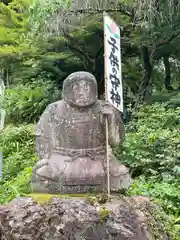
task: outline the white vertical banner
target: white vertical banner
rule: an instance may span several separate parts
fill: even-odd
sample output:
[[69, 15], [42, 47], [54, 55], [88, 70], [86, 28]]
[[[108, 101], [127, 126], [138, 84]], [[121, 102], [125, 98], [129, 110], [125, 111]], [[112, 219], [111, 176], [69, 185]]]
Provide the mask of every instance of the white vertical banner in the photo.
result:
[[105, 66], [106, 94], [106, 99], [117, 109], [122, 112], [123, 112], [123, 93], [122, 78], [121, 57], [121, 42], [120, 29], [116, 23], [106, 14], [104, 14], [104, 33], [105, 55]]

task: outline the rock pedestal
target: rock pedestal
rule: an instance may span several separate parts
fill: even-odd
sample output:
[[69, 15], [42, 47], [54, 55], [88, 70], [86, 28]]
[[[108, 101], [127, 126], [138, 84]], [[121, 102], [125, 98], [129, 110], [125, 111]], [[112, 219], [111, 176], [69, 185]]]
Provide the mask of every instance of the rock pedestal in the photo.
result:
[[54, 198], [49, 203], [43, 204], [38, 204], [30, 198], [19, 198], [14, 200], [6, 206], [3, 206], [0, 210], [1, 223], [0, 227], [1, 233], [1, 240], [61, 240], [126, 240], [150, 240], [154, 239], [161, 240], [166, 240], [170, 239], [163, 229], [163, 225], [156, 219], [156, 215], [151, 213], [157, 208], [148, 199], [141, 197], [132, 198], [118, 197], [114, 197], [111, 201], [101, 204], [85, 199], [80, 199], [72, 198], [62, 199]]

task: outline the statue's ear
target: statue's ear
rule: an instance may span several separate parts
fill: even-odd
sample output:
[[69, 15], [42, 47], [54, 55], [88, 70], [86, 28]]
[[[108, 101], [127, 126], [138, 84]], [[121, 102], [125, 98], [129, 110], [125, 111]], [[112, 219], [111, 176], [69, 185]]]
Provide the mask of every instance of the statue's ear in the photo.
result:
[[64, 99], [65, 101], [66, 95], [65, 91], [64, 93], [64, 88], [63, 91], [61, 93], [62, 99]]

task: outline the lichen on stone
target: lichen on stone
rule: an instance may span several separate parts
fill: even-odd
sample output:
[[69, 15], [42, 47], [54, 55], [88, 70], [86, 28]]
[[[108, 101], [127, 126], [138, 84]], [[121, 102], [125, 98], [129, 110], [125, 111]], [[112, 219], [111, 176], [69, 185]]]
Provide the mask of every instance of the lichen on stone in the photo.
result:
[[61, 198], [88, 198], [89, 196], [89, 194], [50, 194], [36, 193], [33, 193], [26, 195], [31, 198], [36, 202], [39, 204], [45, 204], [49, 202], [54, 198], [58, 199]]
[[100, 204], [105, 204], [109, 199], [110, 201], [110, 199], [107, 194], [108, 193], [103, 193], [105, 192], [95, 195], [89, 195], [87, 198], [88, 202], [92, 205], [95, 206], [93, 205]]
[[109, 216], [110, 212], [107, 208], [103, 207], [100, 207], [99, 213], [100, 215], [100, 221], [103, 222], [105, 221], [108, 216]]

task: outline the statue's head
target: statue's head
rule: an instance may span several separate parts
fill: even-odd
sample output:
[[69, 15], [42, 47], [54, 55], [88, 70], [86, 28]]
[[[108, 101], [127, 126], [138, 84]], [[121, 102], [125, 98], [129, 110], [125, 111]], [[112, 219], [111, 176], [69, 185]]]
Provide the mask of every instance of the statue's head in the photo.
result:
[[94, 104], [97, 100], [98, 99], [97, 82], [94, 76], [91, 74], [87, 72], [77, 72], [70, 74], [65, 80], [63, 84], [63, 97], [66, 102], [71, 105], [77, 107], [87, 107]]

